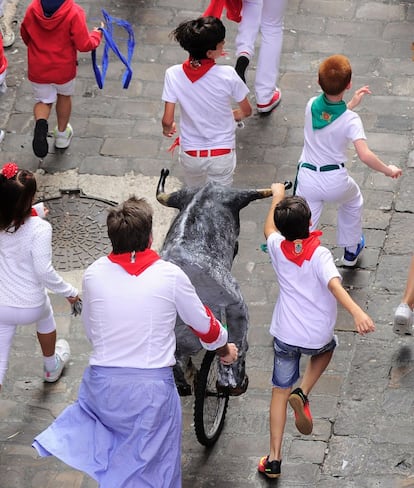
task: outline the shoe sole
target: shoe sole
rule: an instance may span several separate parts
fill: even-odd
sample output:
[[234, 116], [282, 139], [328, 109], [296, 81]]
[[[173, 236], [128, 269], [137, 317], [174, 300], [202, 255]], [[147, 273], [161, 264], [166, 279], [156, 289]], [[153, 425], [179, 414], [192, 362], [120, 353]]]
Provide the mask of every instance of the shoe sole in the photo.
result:
[[354, 267], [357, 263], [359, 255], [355, 260], [351, 261], [349, 261], [343, 258], [341, 260], [343, 266], [352, 267]]
[[261, 108], [257, 107], [257, 112], [260, 113], [268, 113], [274, 110], [280, 104], [281, 100], [281, 98], [279, 98], [279, 100], [274, 104], [269, 107], [263, 108]]
[[42, 158], [46, 157], [48, 153], [49, 149], [48, 141], [47, 140], [48, 128], [47, 124], [45, 125], [35, 125], [34, 135], [32, 143], [33, 152], [37, 157]]
[[298, 431], [304, 435], [308, 435], [312, 433], [313, 427], [313, 422], [305, 415], [303, 406], [303, 402], [299, 395], [291, 395], [289, 398], [289, 403], [295, 413], [295, 424]]
[[60, 149], [64, 149], [68, 148], [71, 142], [73, 135], [70, 135], [72, 136], [68, 139], [66, 139], [63, 143], [59, 143], [57, 139], [56, 138], [54, 144], [56, 148]]

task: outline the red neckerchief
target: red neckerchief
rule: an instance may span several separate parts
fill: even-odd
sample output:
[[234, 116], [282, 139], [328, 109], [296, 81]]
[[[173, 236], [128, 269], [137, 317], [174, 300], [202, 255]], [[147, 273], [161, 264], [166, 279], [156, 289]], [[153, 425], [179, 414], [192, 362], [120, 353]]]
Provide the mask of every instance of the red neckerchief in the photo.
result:
[[301, 266], [305, 260], [310, 260], [313, 254], [316, 249], [320, 244], [319, 236], [323, 235], [321, 231], [314, 231], [310, 233], [308, 238], [302, 239], [298, 239], [291, 241], [285, 240], [281, 242], [281, 249], [285, 257], [299, 266]]
[[211, 59], [203, 59], [198, 61], [199, 66], [195, 66], [191, 62], [190, 58], [183, 63], [183, 69], [185, 73], [189, 80], [193, 83], [198, 80], [207, 73], [207, 71], [211, 69], [215, 64], [215, 60]]
[[31, 210], [31, 214], [29, 215], [34, 216], [38, 216], [38, 214], [35, 208], [32, 207]]
[[108, 259], [112, 262], [117, 264], [124, 268], [129, 274], [137, 276], [159, 259], [161, 258], [156, 252], [150, 249], [145, 249], [147, 250], [137, 252], [116, 254], [112, 252], [108, 255]]

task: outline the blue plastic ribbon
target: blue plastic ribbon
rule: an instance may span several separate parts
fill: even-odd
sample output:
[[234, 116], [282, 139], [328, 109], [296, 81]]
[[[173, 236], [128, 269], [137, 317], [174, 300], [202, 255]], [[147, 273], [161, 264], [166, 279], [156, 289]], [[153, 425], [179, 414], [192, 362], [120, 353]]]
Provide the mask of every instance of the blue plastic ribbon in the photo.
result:
[[[131, 62], [135, 45], [134, 33], [130, 23], [122, 19], [117, 18], [110, 16], [103, 8], [102, 11], [104, 19], [105, 28], [100, 28], [105, 39], [105, 43], [102, 58], [102, 73], [96, 61], [96, 50], [92, 50], [92, 63], [96, 81], [101, 90], [103, 87], [109, 62], [109, 49], [111, 49], [126, 67], [122, 81], [123, 88], [127, 89], [131, 80], [133, 72], [131, 66]], [[124, 28], [128, 34], [128, 39], [127, 43], [128, 49], [128, 53], [127, 58], [124, 57], [114, 39], [113, 34], [113, 28], [114, 24]]]

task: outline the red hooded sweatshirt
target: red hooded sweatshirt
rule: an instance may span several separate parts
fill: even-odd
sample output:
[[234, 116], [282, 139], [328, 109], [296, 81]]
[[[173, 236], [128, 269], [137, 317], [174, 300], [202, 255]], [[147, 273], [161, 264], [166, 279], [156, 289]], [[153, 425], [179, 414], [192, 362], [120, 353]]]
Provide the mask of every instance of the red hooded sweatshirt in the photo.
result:
[[77, 69], [77, 51], [86, 52], [94, 50], [101, 42], [101, 33], [97, 31], [89, 32], [86, 20], [86, 15], [83, 9], [72, 0], [66, 0], [51, 17], [45, 17], [40, 0], [33, 0], [28, 7], [20, 29], [22, 38], [28, 49], [28, 79], [33, 82], [46, 84], [50, 83], [63, 84], [75, 78]]
[[1, 74], [7, 69], [8, 63], [6, 56], [4, 54], [3, 42], [3, 38], [1, 34], [0, 35], [0, 74]]

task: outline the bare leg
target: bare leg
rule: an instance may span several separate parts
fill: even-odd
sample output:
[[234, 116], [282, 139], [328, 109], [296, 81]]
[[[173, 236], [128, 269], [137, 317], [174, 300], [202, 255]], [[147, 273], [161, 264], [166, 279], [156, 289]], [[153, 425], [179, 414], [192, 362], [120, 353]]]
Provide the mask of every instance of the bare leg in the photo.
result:
[[62, 95], [58, 94], [57, 96], [56, 109], [58, 128], [58, 132], [64, 132], [70, 119], [72, 106], [71, 96]]
[[312, 356], [309, 360], [300, 386], [304, 394], [308, 396], [310, 392], [328, 365], [333, 355], [333, 351], [328, 351], [318, 355]]
[[48, 104], [41, 102], [37, 102], [34, 106], [34, 117], [36, 121], [40, 119], [43, 119], [48, 120], [52, 106], [52, 103]]
[[45, 334], [37, 333], [38, 340], [41, 348], [42, 350], [43, 356], [48, 357], [54, 356], [55, 352], [56, 336], [56, 330], [52, 331], [54, 332], [47, 333]]
[[287, 407], [288, 399], [292, 389], [288, 388], [284, 389], [275, 387], [272, 390], [272, 395], [270, 409], [270, 446], [269, 461], [277, 460], [281, 460], [281, 451], [283, 436], [287, 415]]

